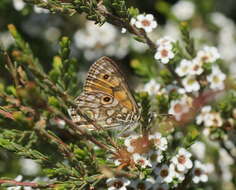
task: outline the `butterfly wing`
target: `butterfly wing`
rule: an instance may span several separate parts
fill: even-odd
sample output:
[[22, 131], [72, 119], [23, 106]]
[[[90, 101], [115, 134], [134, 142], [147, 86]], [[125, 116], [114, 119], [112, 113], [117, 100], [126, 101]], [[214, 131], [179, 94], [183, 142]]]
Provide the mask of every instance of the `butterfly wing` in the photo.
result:
[[[114, 61], [107, 57], [102, 57], [91, 66], [84, 86], [84, 90], [82, 94], [76, 99], [79, 109], [98, 124], [105, 128], [115, 127], [123, 125], [127, 125], [131, 124], [135, 122], [139, 119], [139, 112], [138, 107], [130, 91], [122, 74]], [[73, 120], [78, 123], [79, 126], [86, 125], [86, 120], [82, 118], [72, 109], [70, 109], [69, 112]], [[90, 124], [86, 128], [93, 128]]]

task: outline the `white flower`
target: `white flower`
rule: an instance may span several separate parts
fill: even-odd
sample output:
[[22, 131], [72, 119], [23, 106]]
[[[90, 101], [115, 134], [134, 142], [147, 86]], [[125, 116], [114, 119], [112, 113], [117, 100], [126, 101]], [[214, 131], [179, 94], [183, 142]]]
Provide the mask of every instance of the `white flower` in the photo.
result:
[[103, 55], [112, 56], [114, 56], [120, 59], [124, 57], [128, 53], [129, 49], [128, 37], [122, 35], [118, 35], [118, 30], [113, 26], [107, 23], [104, 24], [100, 27], [95, 25], [92, 22], [88, 21], [83, 29], [81, 29], [76, 32], [75, 31], [74, 38], [75, 44], [78, 48], [83, 50], [84, 54], [84, 56], [87, 60], [92, 61]]
[[37, 177], [33, 179], [33, 182], [51, 182], [56, 181], [55, 177], [54, 179], [50, 179], [47, 177]]
[[230, 168], [231, 168], [231, 166], [235, 163], [231, 156], [229, 155], [225, 149], [221, 148], [220, 147], [219, 153], [220, 157], [218, 161], [218, 166], [219, 164], [222, 173], [221, 176], [222, 176], [222, 180], [227, 181], [225, 182], [230, 182], [233, 178], [233, 174]]
[[183, 114], [187, 113], [189, 111], [191, 104], [191, 98], [187, 97], [183, 96], [185, 97], [183, 97], [179, 100], [172, 100], [170, 104], [170, 108], [168, 112], [170, 114], [174, 116], [177, 121], [180, 121]]
[[156, 43], [157, 47], [164, 46], [165, 47], [169, 47], [167, 48], [172, 49], [172, 43], [176, 42], [175, 41], [174, 39], [168, 36], [164, 36], [164, 37], [157, 40]]
[[83, 49], [100, 48], [100, 49], [109, 44], [112, 42], [116, 41], [117, 33], [118, 33], [115, 27], [110, 24], [106, 23], [100, 27], [96, 26], [93, 22], [87, 21], [85, 27], [83, 30], [78, 30], [75, 34], [74, 36], [75, 44], [78, 48]]
[[[185, 178], [185, 173], [184, 172], [176, 171], [175, 172], [175, 178], [177, 178], [179, 182], [182, 182]], [[175, 168], [176, 170], [176, 167]]]
[[196, 59], [199, 59], [202, 63], [206, 63], [210, 62], [210, 63], [214, 62], [221, 57], [220, 56], [220, 55], [218, 51], [215, 47], [205, 46], [206, 47], [202, 47], [204, 48], [198, 52], [197, 55]]
[[114, 42], [116, 43], [111, 43], [106, 46], [104, 50], [104, 54], [110, 56], [115, 56], [120, 59], [127, 55], [129, 49], [129, 45], [131, 44], [127, 43], [128, 38], [129, 37], [125, 36], [118, 35], [117, 37], [119, 38]]
[[196, 79], [195, 76], [189, 75], [185, 77], [182, 81], [182, 83], [187, 93], [188, 92], [195, 92], [199, 90], [200, 89], [200, 85]]
[[218, 66], [213, 66], [212, 68], [212, 72], [208, 77], [207, 75], [207, 80], [210, 84], [210, 88], [214, 90], [220, 90], [224, 89], [224, 81], [226, 77], [226, 75], [220, 70]]
[[192, 75], [198, 75], [202, 74], [204, 70], [203, 70], [202, 66], [202, 62], [198, 60], [200, 59], [196, 58], [195, 59], [194, 58], [190, 67], [189, 74]]
[[141, 137], [141, 135], [138, 135], [134, 134], [136, 135], [131, 135], [126, 138], [124, 142], [125, 146], [127, 147], [127, 151], [129, 152], [133, 152], [134, 151], [134, 147], [132, 146], [132, 142], [137, 139]]
[[166, 138], [164, 136], [163, 138], [161, 134], [157, 132], [158, 133], [152, 134], [154, 135], [149, 135], [149, 140], [153, 141], [154, 144], [156, 148], [163, 151], [167, 149], [167, 145], [168, 143]]
[[20, 186], [16, 186], [12, 187], [8, 187], [7, 190], [21, 190], [23, 188]]
[[25, 6], [26, 5], [24, 1], [22, 0], [13, 0], [13, 5], [15, 9], [15, 10], [19, 11], [23, 9]]
[[178, 88], [177, 91], [178, 93], [184, 95], [186, 92], [187, 91], [183, 88]]
[[179, 2], [172, 6], [172, 11], [173, 13], [178, 19], [183, 20], [187, 20], [191, 18], [194, 14], [195, 10], [195, 6], [192, 2], [188, 1], [179, 1]]
[[114, 162], [115, 165], [118, 166], [122, 163], [117, 159], [115, 159]]
[[192, 61], [184, 59], [182, 61], [181, 59], [180, 65], [176, 68], [175, 72], [179, 75], [178, 76], [182, 77], [186, 75], [190, 74], [190, 70], [193, 63], [192, 62]]
[[179, 172], [185, 172], [183, 173], [187, 172], [187, 170], [192, 168], [193, 164], [191, 160], [190, 159], [191, 155], [192, 156], [190, 152], [189, 152], [185, 149], [184, 148], [180, 148], [177, 155], [172, 158], [171, 160], [172, 162], [176, 167]]
[[221, 127], [223, 124], [223, 120], [220, 114], [221, 113], [216, 112], [213, 112], [206, 114], [204, 124], [206, 127]]
[[168, 35], [166, 36], [170, 36], [174, 39], [181, 39], [181, 33], [178, 26], [179, 25], [176, 21], [168, 19], [163, 27], [163, 34]]
[[204, 106], [203, 108], [202, 106], [201, 112], [196, 118], [196, 122], [199, 126], [203, 121], [204, 123], [207, 117], [207, 114], [210, 113], [211, 109], [211, 106]]
[[[19, 190], [23, 187], [19, 186], [15, 186], [11, 187], [8, 187], [7, 190]], [[18, 175], [14, 180], [18, 182], [22, 181], [23, 177], [22, 175]]]
[[14, 39], [13, 38], [9, 32], [0, 32], [0, 44], [5, 48], [3, 49], [8, 49], [10, 46], [11, 45], [14, 43]]
[[22, 159], [24, 158], [20, 159], [20, 163], [22, 172], [24, 175], [37, 175], [35, 174], [39, 173], [40, 169], [40, 165], [33, 160], [31, 159]]
[[211, 128], [204, 128], [202, 132], [203, 135], [207, 137], [209, 136], [211, 132], [210, 129]]
[[137, 179], [133, 181], [132, 182], [130, 186], [134, 189], [136, 190], [136, 189], [140, 190], [138, 189], [143, 190], [149, 190], [155, 182], [156, 181], [152, 178], [148, 178], [144, 180]]
[[219, 12], [213, 12], [210, 16], [211, 20], [214, 24], [220, 28], [223, 28], [229, 25], [233, 25], [233, 21], [225, 16], [225, 15]]
[[152, 190], [169, 190], [169, 186], [167, 184], [163, 183], [164, 184], [156, 183], [155, 183], [152, 188]]
[[33, 190], [33, 188], [28, 186], [24, 186], [24, 190]]
[[148, 32], [152, 32], [157, 26], [157, 22], [154, 19], [153, 15], [151, 14], [146, 14], [148, 15], [141, 14], [136, 17], [136, 19], [132, 18], [131, 20], [131, 24], [136, 26], [137, 28], [141, 28], [145, 30], [145, 32], [150, 33]]
[[122, 35], [123, 34], [127, 32], [127, 29], [126, 28], [122, 28], [121, 31]]
[[149, 166], [149, 167], [153, 166], [151, 164], [151, 162], [147, 157], [146, 155], [141, 155], [137, 153], [136, 153], [132, 155], [133, 157], [134, 163], [137, 165], [141, 166], [141, 168], [145, 168]]
[[159, 162], [160, 164], [161, 162], [164, 157], [162, 153], [163, 152], [159, 150], [155, 151], [153, 150], [149, 152], [148, 155], [149, 159], [151, 162], [153, 168], [155, 168]]
[[193, 176], [192, 180], [193, 180], [194, 183], [205, 182], [209, 181], [208, 180], [207, 171], [207, 166], [201, 163], [200, 161], [196, 160], [194, 163], [194, 168], [192, 172]]
[[160, 91], [161, 85], [158, 83], [153, 79], [152, 78], [149, 82], [144, 85], [144, 91], [148, 92], [149, 95], [155, 95], [159, 93], [160, 93]]
[[60, 38], [61, 34], [61, 32], [59, 28], [51, 26], [52, 27], [48, 27], [45, 31], [44, 33], [45, 39], [46, 39], [50, 42], [56, 43], [55, 42]]
[[111, 178], [107, 179], [106, 183], [108, 187], [108, 190], [124, 190], [128, 189], [125, 187], [128, 186], [130, 184], [130, 180], [127, 179], [122, 177], [123, 178]]
[[195, 141], [195, 143], [191, 146], [191, 150], [197, 158], [202, 159], [204, 159], [206, 151], [206, 146], [203, 142], [199, 141]]
[[169, 46], [160, 46], [157, 48], [157, 52], [156, 52], [154, 57], [156, 60], [160, 60], [163, 64], [167, 64], [170, 60], [171, 59], [175, 58], [174, 57], [174, 54], [170, 48]]
[[164, 183], [162, 182], [170, 183], [172, 182], [174, 177], [175, 177], [175, 172], [174, 165], [172, 164], [169, 166], [165, 164], [160, 167], [157, 167], [154, 171], [157, 176], [157, 183]]

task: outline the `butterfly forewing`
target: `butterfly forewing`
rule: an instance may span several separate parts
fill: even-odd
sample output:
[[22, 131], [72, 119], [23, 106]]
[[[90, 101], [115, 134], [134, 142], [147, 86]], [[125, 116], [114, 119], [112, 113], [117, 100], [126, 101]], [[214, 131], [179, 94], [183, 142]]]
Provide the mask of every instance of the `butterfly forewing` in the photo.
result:
[[[111, 128], [121, 126], [127, 126], [137, 122], [139, 118], [139, 112], [138, 107], [131, 93], [121, 72], [114, 61], [107, 57], [102, 57], [97, 61], [90, 67], [86, 81], [84, 86], [84, 90], [80, 96], [76, 98], [76, 102], [80, 110], [99, 125], [104, 128]], [[90, 125], [86, 126], [86, 120], [78, 115], [74, 109], [70, 109], [69, 112], [72, 118], [80, 127], [84, 127], [90, 129], [95, 129]]]

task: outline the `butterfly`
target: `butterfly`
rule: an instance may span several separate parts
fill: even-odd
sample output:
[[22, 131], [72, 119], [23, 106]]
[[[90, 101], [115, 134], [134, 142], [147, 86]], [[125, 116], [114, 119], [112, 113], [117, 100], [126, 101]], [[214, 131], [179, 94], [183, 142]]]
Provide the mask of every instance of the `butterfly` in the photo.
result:
[[[97, 124], [104, 129], [109, 129], [114, 128], [121, 129], [130, 128], [136, 125], [140, 117], [140, 112], [136, 102], [129, 89], [125, 79], [122, 74], [116, 63], [111, 59], [104, 56], [99, 59], [90, 67], [85, 84], [84, 85], [82, 93], [75, 99], [76, 104], [78, 105], [78, 109]], [[96, 128], [84, 118], [80, 116], [74, 108], [70, 108], [68, 112], [74, 122], [81, 128], [91, 130], [95, 130]]]

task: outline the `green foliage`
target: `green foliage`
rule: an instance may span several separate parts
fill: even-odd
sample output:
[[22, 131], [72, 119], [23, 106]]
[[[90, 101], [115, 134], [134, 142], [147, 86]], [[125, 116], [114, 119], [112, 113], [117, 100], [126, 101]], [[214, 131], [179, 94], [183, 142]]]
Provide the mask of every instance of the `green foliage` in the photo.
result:
[[129, 12], [126, 6], [125, 0], [105, 0], [104, 3], [104, 4], [109, 11], [113, 14], [122, 18], [129, 18], [129, 14], [128, 14]]
[[[0, 82], [0, 151], [13, 152], [16, 158], [31, 158], [42, 165], [42, 175], [54, 179], [46, 183], [33, 183], [35, 188], [50, 189], [88, 189], [105, 188], [105, 179], [115, 177], [126, 177], [134, 182], [137, 178], [143, 181], [153, 176], [157, 177], [153, 168], [143, 168], [134, 163], [133, 153], [127, 151], [128, 145], [124, 145], [125, 138], [118, 138], [118, 131], [105, 131], [87, 116], [83, 114], [76, 104], [73, 97], [79, 96], [78, 78], [77, 74], [83, 60], [78, 61], [71, 57], [71, 45], [73, 45], [68, 37], [61, 37], [59, 44], [59, 50], [49, 63], [50, 67], [44, 67], [40, 59], [34, 55], [34, 50], [24, 39], [24, 31], [18, 32], [13, 24], [8, 26], [9, 30], [15, 42], [7, 51], [1, 47], [1, 62], [7, 79]], [[150, 49], [143, 53], [132, 53], [125, 57], [136, 74], [145, 82], [151, 79], [160, 82], [160, 92], [153, 97], [146, 92], [137, 93], [137, 99], [141, 108], [140, 128], [132, 129], [142, 141], [139, 147], [140, 154], [147, 155], [153, 151], [161, 150], [163, 157], [161, 163], [157, 162], [155, 166], [169, 165], [172, 161], [171, 159], [181, 147], [188, 149], [197, 141], [205, 139], [201, 134], [203, 125], [196, 125], [194, 120], [203, 105], [207, 102], [204, 98], [204, 92], [210, 90], [203, 85], [204, 89], [198, 93], [187, 92], [183, 95], [171, 86], [182, 88], [184, 76], [180, 78], [175, 71], [182, 59], [192, 60], [197, 54], [194, 41], [190, 34], [191, 22], [179, 24], [184, 45], [179, 41], [172, 43], [172, 50], [175, 56], [167, 65], [153, 59], [153, 53], [158, 51], [158, 47], [149, 37], [144, 30], [130, 24], [130, 19], [140, 14], [139, 9], [132, 7], [128, 8], [125, 0], [55, 0], [25, 0], [27, 3], [48, 9], [53, 13], [64, 13], [63, 19], [67, 19], [66, 15], [70, 15], [85, 13], [87, 19], [101, 25], [107, 22], [120, 28], [124, 28], [133, 35], [134, 39], [147, 45]], [[223, 140], [229, 138], [234, 134], [228, 135], [235, 123], [235, 117], [233, 113], [236, 105], [235, 89], [226, 92], [227, 95], [217, 101], [213, 107], [213, 112], [219, 112], [224, 120], [222, 127], [212, 126], [209, 130], [209, 138], [219, 142], [219, 147], [209, 148], [215, 163], [219, 161], [219, 150], [223, 149], [227, 151], [231, 158], [235, 159]], [[167, 114], [174, 100], [179, 100], [187, 95], [190, 100], [184, 106], [188, 103], [194, 106], [185, 113], [191, 115], [179, 121]], [[83, 130], [69, 119], [67, 109], [73, 107], [80, 116], [100, 130], [90, 131]], [[176, 178], [169, 184], [172, 189], [197, 189], [197, 185], [192, 183], [192, 170], [187, 171], [185, 180], [181, 181]], [[157, 1], [154, 8], [173, 21], [178, 22], [178, 18], [172, 15], [170, 3], [163, 1]], [[168, 150], [154, 149], [154, 143], [149, 138], [153, 133], [160, 132], [163, 138], [168, 139]], [[214, 63], [207, 63], [203, 65], [204, 73], [196, 77], [199, 83], [207, 83], [206, 76], [211, 73], [212, 66], [216, 64], [222, 66], [223, 62], [218, 60]], [[199, 1], [198, 8], [205, 10], [206, 14], [212, 6], [213, 0], [208, 2]], [[14, 181], [0, 181], [4, 187], [12, 186]], [[33, 9], [27, 6], [22, 12], [26, 16]], [[176, 104], [173, 110], [180, 113], [182, 108], [180, 104]], [[0, 4], [0, 10], [9, 3], [4, 0]], [[114, 160], [119, 161], [121, 165], [115, 166]], [[142, 152], [146, 147], [150, 148], [149, 152]], [[221, 176], [221, 172], [216, 171], [216, 175]], [[196, 155], [190, 159], [195, 160]], [[236, 84], [232, 80], [232, 86]], [[132, 147], [134, 142], [130, 141]], [[214, 92], [210, 95], [215, 96]]]
[[100, 14], [98, 13], [97, 9], [98, 5], [97, 1], [93, 0], [88, 0], [90, 1], [84, 0], [74, 0], [73, 3], [74, 7], [75, 5], [75, 10], [79, 12], [80, 13], [86, 13], [87, 15], [87, 19], [95, 21], [95, 23], [103, 24], [105, 22], [104, 17]]
[[141, 124], [143, 133], [147, 133], [150, 129], [149, 128], [150, 124], [149, 126], [151, 119], [152, 121], [152, 116], [150, 112], [150, 102], [149, 97], [147, 93], [140, 93], [140, 95], [142, 110], [141, 117], [142, 117], [140, 121], [141, 121]]
[[128, 8], [129, 15], [132, 17], [137, 17], [135, 16], [139, 15], [139, 9], [133, 7], [129, 7], [131, 8]]
[[233, 110], [236, 106], [236, 96], [235, 92], [231, 90], [216, 106], [216, 111], [220, 111], [224, 117], [232, 117], [232, 114]]
[[198, 130], [196, 125], [189, 125], [187, 131], [188, 129], [188, 134], [184, 139], [183, 141], [184, 147], [188, 148], [193, 144], [194, 144], [196, 140], [197, 140], [200, 135], [199, 130]]
[[155, 5], [156, 10], [157, 10], [161, 13], [167, 16], [168, 17], [169, 16], [171, 12], [170, 11], [170, 4], [168, 2], [161, 0], [163, 1], [157, 1]]
[[182, 39], [185, 44], [185, 49], [190, 57], [193, 58], [196, 56], [196, 52], [195, 50], [193, 37], [192, 39], [189, 32], [189, 27], [187, 23], [186, 22], [182, 22], [180, 25], [180, 30], [182, 35]]
[[154, 77], [157, 71], [156, 72], [155, 64], [154, 60], [150, 57], [146, 57], [144, 58], [140, 57], [139, 59], [135, 59], [131, 60], [130, 65], [134, 70], [136, 73], [137, 74], [141, 76], [145, 79], [149, 79]]
[[[2, 121], [2, 125], [6, 126], [6, 129], [1, 130], [0, 141], [0, 146], [9, 151], [13, 152], [17, 155], [32, 159], [42, 164], [46, 169], [48, 164], [55, 169], [43, 171], [50, 176], [66, 179], [70, 178], [74, 179], [86, 174], [86, 168], [81, 167], [86, 164], [82, 161], [79, 161], [76, 155], [80, 149], [71, 147], [62, 141], [55, 133], [50, 130], [50, 119], [56, 119], [54, 114], [58, 113], [61, 117], [65, 117], [60, 111], [66, 102], [62, 100], [66, 99], [67, 103], [70, 101], [64, 91], [73, 92], [75, 89], [75, 85], [70, 85], [70, 83], [76, 83], [77, 81], [76, 75], [78, 67], [74, 59], [69, 58], [70, 49], [69, 51], [70, 42], [68, 38], [63, 37], [61, 43], [60, 42], [61, 48], [59, 54], [54, 60], [53, 67], [48, 76], [44, 71], [37, 58], [35, 58], [29, 46], [22, 38], [14, 26], [10, 24], [9, 29], [15, 39], [17, 46], [17, 50], [14, 50], [13, 55], [16, 60], [13, 65], [8, 55], [4, 53], [7, 58], [8, 64], [10, 66], [8, 70], [12, 74], [12, 78], [17, 86], [6, 86], [1, 93], [1, 97], [4, 101], [2, 103], [1, 110], [8, 118], [8, 120]], [[44, 139], [50, 146], [43, 150], [35, 145], [39, 139]], [[80, 182], [79, 180], [76, 182], [67, 182], [73, 184], [74, 187], [82, 183], [87, 184], [84, 182]], [[62, 158], [67, 159], [70, 165], [61, 164]], [[11, 123], [18, 129], [12, 130], [8, 125]], [[50, 152], [55, 152], [54, 156], [49, 156]], [[60, 93], [60, 96], [55, 96], [55, 92]], [[31, 129], [33, 132], [28, 133]], [[9, 118], [12, 122], [8, 122]], [[28, 129], [24, 132], [24, 128]]]
[[63, 37], [60, 42], [60, 46], [59, 55], [54, 57], [53, 63], [53, 67], [49, 74], [50, 79], [62, 89], [67, 92], [67, 93], [72, 95], [76, 95], [78, 87], [77, 75], [78, 65], [79, 65], [75, 59], [70, 59], [70, 48], [69, 50], [70, 45], [70, 41], [67, 37]]
[[38, 162], [41, 163], [45, 163], [50, 162], [50, 158], [35, 150], [29, 149], [22, 146], [6, 139], [1, 137], [0, 138], [0, 146], [5, 149], [16, 153], [16, 155], [20, 156], [24, 156], [24, 157], [33, 159]]

